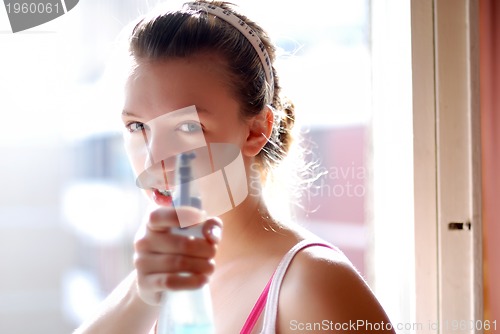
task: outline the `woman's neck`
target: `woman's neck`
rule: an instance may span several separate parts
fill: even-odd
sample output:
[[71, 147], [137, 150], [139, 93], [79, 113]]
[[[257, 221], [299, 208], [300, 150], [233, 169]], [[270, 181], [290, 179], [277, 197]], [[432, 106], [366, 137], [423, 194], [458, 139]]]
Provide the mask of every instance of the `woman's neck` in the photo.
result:
[[217, 255], [215, 259], [217, 265], [223, 265], [243, 257], [249, 254], [255, 253], [255, 247], [259, 247], [260, 243], [265, 241], [269, 237], [271, 233], [279, 233], [280, 227], [270, 216], [261, 196], [250, 195], [237, 207], [231, 211], [221, 216], [223, 223], [222, 239], [218, 247]]

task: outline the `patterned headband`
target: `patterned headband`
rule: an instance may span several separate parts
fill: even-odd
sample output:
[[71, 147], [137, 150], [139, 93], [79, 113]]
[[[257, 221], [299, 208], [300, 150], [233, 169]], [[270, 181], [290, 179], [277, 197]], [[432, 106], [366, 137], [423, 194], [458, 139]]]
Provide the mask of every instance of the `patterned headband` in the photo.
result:
[[211, 14], [227, 22], [240, 31], [252, 45], [258, 54], [264, 69], [266, 77], [266, 80], [271, 89], [271, 98], [274, 94], [274, 81], [271, 60], [262, 41], [254, 30], [240, 18], [229, 10], [221, 8], [209, 3], [197, 2], [184, 3], [191, 9], [196, 10], [201, 10]]

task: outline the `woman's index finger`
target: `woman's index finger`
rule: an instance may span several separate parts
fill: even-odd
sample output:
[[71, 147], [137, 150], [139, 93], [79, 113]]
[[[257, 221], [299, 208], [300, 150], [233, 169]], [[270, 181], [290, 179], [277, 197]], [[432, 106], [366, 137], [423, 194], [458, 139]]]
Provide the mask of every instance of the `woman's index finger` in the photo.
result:
[[205, 221], [205, 216], [204, 212], [198, 209], [190, 207], [179, 207], [175, 208], [171, 207], [167, 208], [162, 206], [162, 208], [158, 208], [150, 212], [147, 227], [154, 231], [167, 231], [171, 228], [186, 227]]

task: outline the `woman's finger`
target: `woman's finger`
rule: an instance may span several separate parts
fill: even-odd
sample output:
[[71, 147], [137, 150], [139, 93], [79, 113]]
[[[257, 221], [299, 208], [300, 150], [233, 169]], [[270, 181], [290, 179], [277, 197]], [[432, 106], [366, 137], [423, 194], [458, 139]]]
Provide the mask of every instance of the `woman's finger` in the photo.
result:
[[222, 221], [217, 217], [212, 217], [205, 222], [203, 228], [203, 234], [208, 241], [213, 244], [217, 244], [220, 242], [222, 233]]
[[180, 255], [164, 254], [160, 255], [156, 254], [144, 254], [135, 258], [135, 267], [137, 268], [141, 275], [145, 276], [153, 274], [164, 273], [170, 274], [175, 273], [202, 274], [212, 274], [215, 268], [214, 261], [206, 259], [192, 257]]
[[166, 232], [158, 232], [151, 231], [142, 237], [137, 239], [134, 244], [136, 252], [141, 253], [148, 253], [163, 254], [167, 253], [174, 254], [181, 254], [194, 257], [207, 258], [211, 258], [215, 256], [216, 251], [216, 247], [212, 241], [207, 242], [207, 240], [198, 238], [191, 238]]
[[[189, 226], [203, 222], [205, 219], [205, 213], [198, 209], [190, 207], [183, 207], [171, 208], [161, 207], [150, 212], [148, 221], [146, 225], [151, 231], [164, 232], [169, 230], [174, 227], [182, 227]], [[182, 217], [182, 225], [179, 221], [178, 217]]]

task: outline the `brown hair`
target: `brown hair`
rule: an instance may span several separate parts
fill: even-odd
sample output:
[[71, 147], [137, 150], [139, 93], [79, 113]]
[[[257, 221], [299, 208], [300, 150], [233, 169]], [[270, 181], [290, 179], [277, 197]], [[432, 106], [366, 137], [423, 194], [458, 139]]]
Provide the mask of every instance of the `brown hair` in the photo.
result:
[[[260, 161], [264, 166], [266, 170], [280, 162], [286, 155], [292, 142], [291, 130], [295, 122], [294, 107], [291, 102], [280, 97], [281, 89], [276, 71], [273, 65], [274, 83], [274, 92], [266, 82], [264, 67], [255, 49], [243, 34], [230, 24], [223, 20], [207, 13], [202, 10], [193, 10], [186, 6], [182, 10], [165, 12], [142, 18], [133, 29], [130, 39], [130, 54], [136, 59], [159, 60], [171, 58], [187, 57], [203, 53], [213, 53], [222, 57], [226, 65], [234, 94], [240, 103], [242, 117], [249, 117], [257, 115], [269, 104], [273, 109], [275, 120], [271, 136], [263, 149], [259, 154]], [[200, 0], [196, 3], [208, 3], [230, 11], [236, 15], [256, 32], [265, 46], [272, 63], [275, 59], [275, 48], [264, 30], [257, 24], [234, 10], [234, 6], [225, 2]]]

